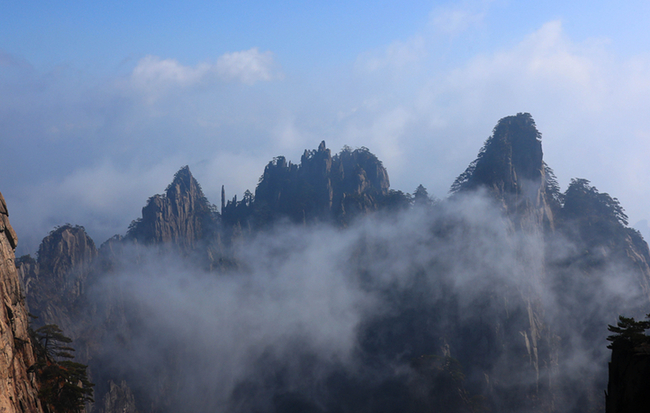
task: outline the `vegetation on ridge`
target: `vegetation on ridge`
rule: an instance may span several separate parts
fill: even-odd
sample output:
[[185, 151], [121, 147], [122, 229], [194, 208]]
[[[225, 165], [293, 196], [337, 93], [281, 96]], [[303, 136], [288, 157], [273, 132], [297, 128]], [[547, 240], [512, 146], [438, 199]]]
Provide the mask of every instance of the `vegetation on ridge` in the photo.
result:
[[[462, 190], [471, 190], [483, 185], [487, 186], [498, 185], [508, 192], [516, 190], [513, 186], [515, 180], [523, 181], [527, 180], [540, 182], [542, 175], [542, 166], [541, 134], [537, 129], [532, 116], [528, 113], [519, 113], [514, 116], [509, 116], [501, 119], [494, 128], [492, 134], [485, 142], [475, 160], [471, 162], [464, 172], [459, 175], [451, 186], [450, 193], [456, 193]], [[513, 177], [514, 169], [517, 169], [518, 175]]]

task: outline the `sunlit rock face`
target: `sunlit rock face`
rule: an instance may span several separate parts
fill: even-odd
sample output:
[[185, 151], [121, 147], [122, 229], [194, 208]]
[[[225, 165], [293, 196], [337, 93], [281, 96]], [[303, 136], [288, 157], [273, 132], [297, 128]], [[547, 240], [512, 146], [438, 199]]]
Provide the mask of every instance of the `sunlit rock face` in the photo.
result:
[[39, 412], [43, 411], [37, 397], [38, 391], [33, 372], [28, 374], [28, 368], [35, 363], [35, 359], [32, 348], [28, 331], [29, 318], [27, 313], [17, 271], [14, 262], [14, 250], [17, 244], [17, 237], [9, 222], [7, 206], [1, 193], [0, 195], [0, 411], [10, 413]]

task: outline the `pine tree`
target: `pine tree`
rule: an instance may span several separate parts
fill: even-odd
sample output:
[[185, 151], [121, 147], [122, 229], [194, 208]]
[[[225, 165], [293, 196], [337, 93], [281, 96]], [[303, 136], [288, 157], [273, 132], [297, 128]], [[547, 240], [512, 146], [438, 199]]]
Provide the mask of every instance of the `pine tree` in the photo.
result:
[[635, 319], [631, 317], [630, 318], [619, 316], [619, 321], [617, 322], [617, 326], [608, 325], [608, 330], [614, 333], [614, 334], [607, 337], [608, 342], [609, 341], [613, 343], [607, 346], [608, 348], [612, 348], [615, 342], [622, 340], [631, 342], [634, 346], [650, 342], [650, 338], [645, 333], [646, 330], [650, 329], [650, 314], [647, 315], [647, 320], [643, 321], [635, 321]]
[[72, 341], [69, 337], [65, 336], [60, 328], [52, 323], [31, 332], [37, 360], [35, 365], [31, 369], [35, 371], [40, 384], [39, 397], [43, 403], [52, 413], [78, 413], [83, 411], [85, 403], [94, 401], [92, 397], [94, 384], [89, 381], [86, 372], [87, 366], [72, 361], [74, 349], [69, 345]]

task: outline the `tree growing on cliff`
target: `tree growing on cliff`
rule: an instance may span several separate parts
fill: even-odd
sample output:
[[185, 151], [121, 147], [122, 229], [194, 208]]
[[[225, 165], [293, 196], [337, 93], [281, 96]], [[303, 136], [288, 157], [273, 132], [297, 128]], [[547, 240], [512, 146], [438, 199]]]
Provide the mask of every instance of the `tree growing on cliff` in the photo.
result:
[[644, 333], [646, 330], [650, 329], [650, 314], [646, 316], [647, 320], [641, 321], [637, 321], [632, 317], [629, 318], [620, 316], [616, 326], [608, 325], [608, 331], [615, 333], [607, 337], [608, 342], [609, 341], [613, 343], [607, 346], [611, 349], [618, 340], [631, 342], [635, 346], [650, 342], [650, 337]]
[[31, 332], [37, 361], [31, 369], [36, 372], [40, 386], [39, 397], [43, 403], [51, 412], [60, 413], [79, 413], [83, 411], [85, 403], [94, 401], [92, 397], [94, 384], [89, 381], [86, 372], [87, 366], [80, 363], [73, 362], [73, 348], [68, 345], [73, 341], [64, 335], [62, 331], [57, 325], [49, 324]]

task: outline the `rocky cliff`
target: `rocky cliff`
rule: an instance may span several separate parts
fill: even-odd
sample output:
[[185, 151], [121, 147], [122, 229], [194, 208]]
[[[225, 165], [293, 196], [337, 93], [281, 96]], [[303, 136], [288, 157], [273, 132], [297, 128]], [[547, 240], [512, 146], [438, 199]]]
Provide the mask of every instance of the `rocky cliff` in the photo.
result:
[[613, 343], [611, 361], [609, 365], [609, 381], [607, 389], [606, 408], [606, 413], [644, 413], [650, 411], [650, 344], [634, 345], [631, 341], [620, 340]]
[[481, 149], [477, 157], [455, 181], [451, 189], [451, 193], [460, 193], [484, 188], [499, 202], [505, 214], [510, 217], [517, 226], [532, 229], [543, 229], [542, 225], [552, 228], [554, 225], [553, 210], [558, 208], [557, 195], [559, 191], [552, 172], [543, 161], [542, 138], [531, 115], [526, 112], [500, 119], [492, 133]]
[[579, 247], [561, 260], [554, 263], [557, 267], [576, 267], [585, 272], [593, 272], [606, 268], [609, 263], [616, 261], [624, 265], [626, 269], [638, 275], [637, 283], [650, 299], [650, 251], [647, 244], [637, 230], [627, 227], [627, 217], [618, 200], [605, 193], [601, 193], [585, 179], [573, 179], [563, 196], [564, 204], [557, 215], [561, 233]]
[[248, 223], [258, 226], [284, 218], [299, 223], [305, 223], [317, 221], [330, 221], [345, 224], [358, 215], [363, 215], [387, 206], [407, 202], [401, 192], [389, 190], [390, 185], [387, 172], [380, 161], [366, 148], [352, 150], [346, 147], [340, 153], [333, 156], [323, 140], [316, 150], [306, 150], [302, 156], [300, 164], [293, 164], [281, 156], [277, 157], [267, 165], [254, 194], [248, 192], [240, 202], [236, 198], [226, 204], [222, 213], [224, 220], [232, 225]]
[[49, 235], [44, 238], [39, 248], [36, 261], [29, 256], [20, 257], [17, 261], [17, 265], [25, 290], [29, 311], [38, 316], [37, 325], [57, 324], [74, 340], [78, 339], [83, 327], [80, 321], [81, 313], [85, 312], [85, 290], [98, 252], [93, 241], [88, 235], [83, 227], [66, 224], [51, 231]]
[[[530, 114], [520, 113], [500, 120], [476, 158], [452, 185], [452, 198], [483, 191], [502, 211], [513, 239], [513, 250], [517, 252], [517, 260], [521, 268], [519, 276], [529, 284], [526, 288], [517, 287], [517, 295], [522, 305], [507, 317], [529, 321], [516, 324], [529, 361], [537, 381], [536, 386], [528, 390], [529, 400], [550, 400], [568, 405], [576, 395], [566, 391], [577, 386], [561, 379], [561, 373], [571, 362], [569, 354], [574, 350], [570, 339], [576, 327], [583, 332], [582, 340], [598, 340], [606, 323], [606, 315], [615, 316], [617, 304], [612, 302], [599, 303], [599, 310], [576, 326], [548, 315], [556, 310], [544, 304], [549, 290], [534, 287], [549, 284], [555, 300], [567, 314], [581, 313], [581, 302], [597, 302], [597, 296], [586, 295], [592, 285], [599, 285], [603, 294], [607, 285], [616, 279], [634, 285], [648, 296], [650, 277], [650, 254], [647, 245], [638, 232], [627, 227], [627, 218], [617, 199], [600, 192], [583, 179], [574, 179], [565, 193], [561, 194], [552, 170], [544, 163], [540, 135]], [[583, 394], [584, 402], [592, 407], [599, 405], [597, 393], [593, 389], [590, 394]], [[604, 346], [591, 354], [600, 361], [605, 355]], [[509, 293], [497, 287], [492, 293], [497, 297], [507, 297]], [[504, 328], [498, 324], [488, 323], [485, 328]], [[594, 385], [594, 389], [605, 384], [601, 377]], [[493, 345], [507, 347], [513, 343], [497, 343]], [[546, 408], [541, 402], [535, 409]], [[624, 274], [625, 281], [620, 280], [619, 273]], [[516, 335], [505, 333], [511, 339]]]
[[176, 173], [172, 182], [166, 189], [165, 194], [152, 196], [142, 210], [142, 218], [133, 222], [126, 236], [126, 240], [134, 240], [145, 245], [158, 244], [175, 245], [183, 251], [189, 251], [195, 249], [200, 242], [213, 238], [216, 234], [218, 223], [218, 218], [211, 205], [205, 197], [199, 184], [190, 172], [189, 167], [185, 166]]
[[36, 362], [28, 332], [29, 319], [14, 262], [14, 250], [17, 244], [17, 237], [8, 220], [8, 210], [2, 194], [0, 194], [0, 322], [0, 412], [14, 413], [37, 413], [43, 411], [38, 396], [38, 389], [34, 373], [30, 373], [28, 369]]
[[[508, 291], [497, 285], [485, 292], [485, 296], [493, 295], [495, 302], [489, 303], [506, 309], [508, 300], [516, 300], [516, 310], [510, 310], [506, 320], [483, 322], [481, 328], [486, 330], [495, 329], [494, 335], [501, 338], [493, 341], [488, 353], [499, 354], [506, 348], [515, 353], [521, 352], [520, 357], [527, 363], [513, 363], [511, 368], [534, 378], [535, 385], [517, 390], [529, 408], [536, 411], [548, 409], [548, 400], [555, 396], [558, 384], [551, 379], [558, 362], [558, 333], [549, 326], [540, 294], [529, 287], [547, 278], [547, 270], [544, 260], [544, 238], [548, 239], [555, 228], [554, 211], [558, 209], [552, 172], [544, 163], [541, 136], [531, 115], [526, 112], [500, 119], [494, 128], [491, 136], [486, 140], [477, 157], [455, 181], [451, 187], [452, 199], [483, 192], [500, 209], [517, 257], [513, 265], [519, 268], [517, 276], [525, 281], [524, 286]], [[494, 376], [492, 380], [503, 381], [505, 377]], [[499, 332], [505, 327], [501, 324], [510, 325], [505, 332]], [[518, 334], [519, 343], [511, 341]]]

